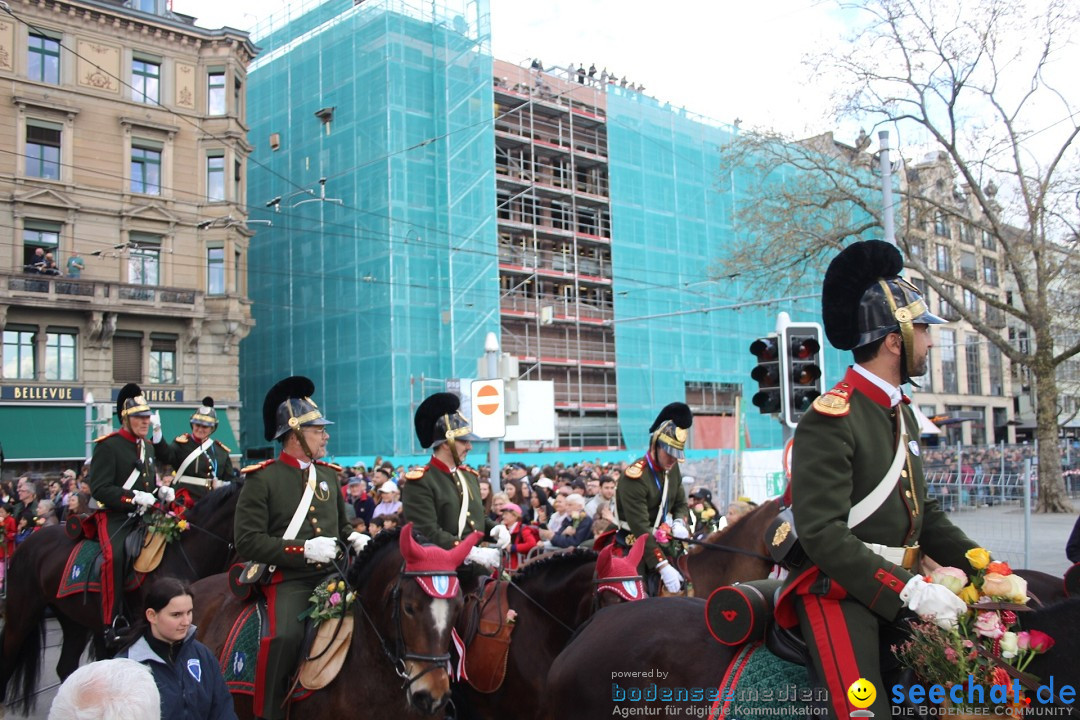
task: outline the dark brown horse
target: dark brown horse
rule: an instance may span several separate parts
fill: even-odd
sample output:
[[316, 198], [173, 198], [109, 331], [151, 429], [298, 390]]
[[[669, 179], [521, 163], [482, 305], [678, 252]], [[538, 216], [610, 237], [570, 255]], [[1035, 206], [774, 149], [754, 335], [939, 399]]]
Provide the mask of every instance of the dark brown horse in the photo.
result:
[[[434, 546], [421, 546], [413, 539], [411, 522], [401, 529], [379, 533], [348, 570], [347, 582], [357, 596], [353, 606], [354, 628], [348, 655], [338, 675], [330, 684], [294, 705], [291, 715], [301, 718], [428, 718], [441, 715], [451, 695], [449, 671], [452, 632], [463, 603], [459, 585], [448, 584], [453, 596], [445, 598], [431, 596], [420, 581], [430, 583], [434, 574], [449, 578], [479, 537], [478, 532], [448, 552]], [[220, 657], [234, 621], [246, 605], [231, 594], [225, 574], [201, 580], [193, 586], [199, 639]], [[236, 694], [234, 700], [240, 718], [253, 718], [251, 696]], [[412, 570], [417, 563], [429, 568], [436, 566], [442, 570]]]
[[764, 538], [767, 527], [779, 512], [779, 501], [773, 499], [754, 509], [730, 526], [707, 536], [702, 543], [693, 545], [685, 557], [680, 559], [679, 564], [685, 571], [694, 596], [706, 598], [717, 588], [737, 582], [766, 578], [773, 567]]
[[[548, 668], [576, 631], [598, 608], [645, 596], [644, 586], [634, 570], [642, 556], [645, 546], [641, 543], [636, 545], [624, 561], [610, 559], [610, 545], [603, 553], [598, 574], [598, 553], [581, 549], [543, 555], [529, 562], [512, 575], [506, 598], [508, 607], [499, 613], [502, 618], [511, 611], [516, 615], [507, 657], [505, 680], [493, 693], [484, 693], [463, 682], [455, 689], [455, 701], [460, 718], [540, 718], [544, 701], [544, 682]], [[629, 593], [614, 584], [624, 582], [630, 587]], [[608, 573], [605, 568], [613, 568], [616, 572]], [[603, 589], [597, 592], [598, 583]], [[612, 580], [600, 582], [605, 577]]]
[[[32, 711], [41, 661], [46, 606], [52, 609], [62, 629], [63, 639], [56, 671], [62, 680], [75, 670], [90, 637], [95, 637], [95, 654], [98, 658], [109, 656], [101, 640], [103, 625], [99, 595], [79, 593], [56, 599], [69, 556], [77, 543], [66, 535], [63, 526], [46, 526], [32, 533], [12, 556], [7, 573], [7, 596], [4, 628], [0, 633], [0, 703], [8, 697], [8, 692], [20, 693], [16, 706], [24, 715]], [[239, 486], [233, 483], [210, 493], [193, 506], [185, 515], [191, 527], [167, 547], [156, 574], [193, 580], [226, 570], [232, 556], [233, 518]], [[126, 595], [126, 607], [135, 608], [142, 606], [141, 588]]]
[[[705, 601], [697, 598], [657, 598], [641, 603], [620, 605], [600, 611], [557, 658], [548, 676], [547, 693], [550, 700], [546, 717], [567, 720], [609, 717], [627, 709], [662, 717], [708, 717], [712, 704], [708, 693], [716, 693], [727, 668], [740, 649], [724, 646], [711, 639], [704, 623]], [[1044, 630], [1057, 641], [1050, 651], [1035, 658], [1027, 669], [1047, 684], [1052, 675], [1056, 693], [1066, 686], [1077, 687], [1080, 682], [1080, 665], [1074, 661], [1080, 651], [1080, 598], [1022, 615], [1023, 628]], [[673, 697], [685, 699], [663, 701], [665, 691], [670, 691]]]

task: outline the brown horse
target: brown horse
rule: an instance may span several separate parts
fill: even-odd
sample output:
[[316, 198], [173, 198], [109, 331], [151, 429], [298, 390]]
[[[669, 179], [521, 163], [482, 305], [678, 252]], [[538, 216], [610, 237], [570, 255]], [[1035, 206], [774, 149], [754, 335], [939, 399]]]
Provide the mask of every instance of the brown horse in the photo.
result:
[[[357, 596], [353, 606], [354, 629], [347, 657], [337, 677], [323, 689], [298, 702], [293, 709], [296, 717], [401, 718], [427, 718], [442, 712], [451, 695], [449, 671], [452, 632], [463, 603], [459, 585], [449, 579], [479, 538], [478, 532], [448, 552], [434, 546], [421, 546], [413, 539], [411, 522], [402, 528], [378, 534], [348, 570], [347, 582]], [[199, 637], [219, 658], [236, 618], [246, 605], [230, 593], [226, 574], [200, 580], [193, 586]], [[239, 717], [253, 718], [251, 696], [236, 694], [234, 698]], [[447, 597], [429, 595], [435, 576], [447, 579]]]
[[[741, 648], [724, 646], [710, 639], [705, 623], [705, 601], [697, 598], [660, 598], [608, 608], [598, 613], [555, 661], [547, 678], [548, 718], [591, 720], [631, 711], [638, 715], [665, 717], [709, 717], [712, 701], [729, 665]], [[1023, 628], [1042, 630], [1056, 639], [1052, 650], [1035, 658], [1027, 669], [1047, 684], [1052, 676], [1055, 692], [1066, 686], [1076, 688], [1080, 680], [1080, 665], [1074, 661], [1080, 651], [1080, 599], [1074, 599], [1023, 615]], [[672, 696], [664, 700], [666, 691]]]
[[702, 543], [696, 543], [679, 562], [689, 583], [694, 596], [706, 598], [716, 588], [738, 582], [766, 578], [773, 567], [764, 538], [767, 527], [779, 512], [779, 500], [773, 499], [757, 507], [730, 526], [707, 536]]
[[[78, 542], [68, 538], [63, 526], [46, 526], [32, 533], [11, 558], [7, 573], [7, 596], [4, 628], [0, 633], [0, 703], [4, 702], [9, 691], [21, 693], [15, 705], [25, 715], [33, 709], [43, 646], [45, 609], [52, 609], [62, 629], [63, 640], [56, 671], [62, 680], [75, 670], [92, 634], [95, 640], [94, 655], [100, 658], [109, 656], [101, 639], [103, 627], [100, 601], [97, 594], [78, 593], [58, 599], [56, 595], [63, 579], [67, 560]], [[177, 541], [168, 545], [155, 575], [179, 577], [189, 581], [224, 571], [232, 557], [233, 519], [240, 484], [232, 483], [205, 496], [184, 514], [191, 527]], [[142, 607], [142, 588], [127, 593], [125, 602], [128, 608]]]
[[507, 597], [507, 607], [500, 615], [512, 610], [516, 615], [506, 662], [505, 680], [493, 693], [482, 693], [463, 681], [455, 690], [455, 703], [459, 718], [540, 718], [544, 702], [544, 681], [547, 670], [577, 629], [601, 607], [645, 597], [644, 585], [635, 571], [644, 551], [644, 542], [635, 545], [626, 559], [611, 558], [611, 546], [600, 553], [579, 549], [543, 555], [529, 562], [511, 576]]

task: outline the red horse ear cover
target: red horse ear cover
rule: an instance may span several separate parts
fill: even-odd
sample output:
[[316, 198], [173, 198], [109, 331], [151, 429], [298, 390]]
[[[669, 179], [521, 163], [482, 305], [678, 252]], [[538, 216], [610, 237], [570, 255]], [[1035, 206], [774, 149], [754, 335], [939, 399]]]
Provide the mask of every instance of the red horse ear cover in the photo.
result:
[[601, 551], [597, 561], [597, 592], [612, 592], [628, 602], [646, 598], [644, 586], [638, 570], [645, 548], [645, 542], [635, 542], [626, 557], [617, 557], [613, 555], [614, 544], [607, 546]]
[[405, 562], [407, 573], [425, 573], [414, 577], [428, 595], [437, 598], [452, 598], [460, 592], [459, 583], [455, 571], [464, 561], [469, 552], [483, 536], [480, 532], [473, 532], [450, 551], [431, 545], [421, 545], [412, 537], [413, 523], [410, 522], [403, 527], [399, 537], [399, 547]]

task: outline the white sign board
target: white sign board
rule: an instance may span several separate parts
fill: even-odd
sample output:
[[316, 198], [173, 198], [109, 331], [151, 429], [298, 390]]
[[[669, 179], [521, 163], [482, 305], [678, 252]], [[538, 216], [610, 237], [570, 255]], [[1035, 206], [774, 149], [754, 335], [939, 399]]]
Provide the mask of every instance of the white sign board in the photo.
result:
[[505, 387], [502, 379], [474, 380], [471, 384], [470, 400], [472, 415], [471, 420], [472, 432], [480, 438], [489, 439], [503, 438], [506, 432]]
[[554, 381], [528, 381], [520, 380], [516, 382], [517, 390], [517, 424], [507, 425], [504, 440], [522, 442], [553, 441], [557, 440], [555, 420]]

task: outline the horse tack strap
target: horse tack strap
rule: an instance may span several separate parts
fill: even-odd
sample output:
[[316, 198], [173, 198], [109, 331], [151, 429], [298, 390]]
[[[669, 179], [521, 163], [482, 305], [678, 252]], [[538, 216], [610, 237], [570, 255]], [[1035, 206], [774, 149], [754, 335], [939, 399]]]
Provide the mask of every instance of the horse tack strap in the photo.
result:
[[496, 581], [485, 584], [480, 602], [480, 616], [477, 633], [469, 643], [465, 657], [465, 669], [468, 683], [480, 693], [492, 693], [500, 688], [505, 679], [511, 636], [514, 626], [506, 622], [505, 614], [508, 608], [508, 582]]

